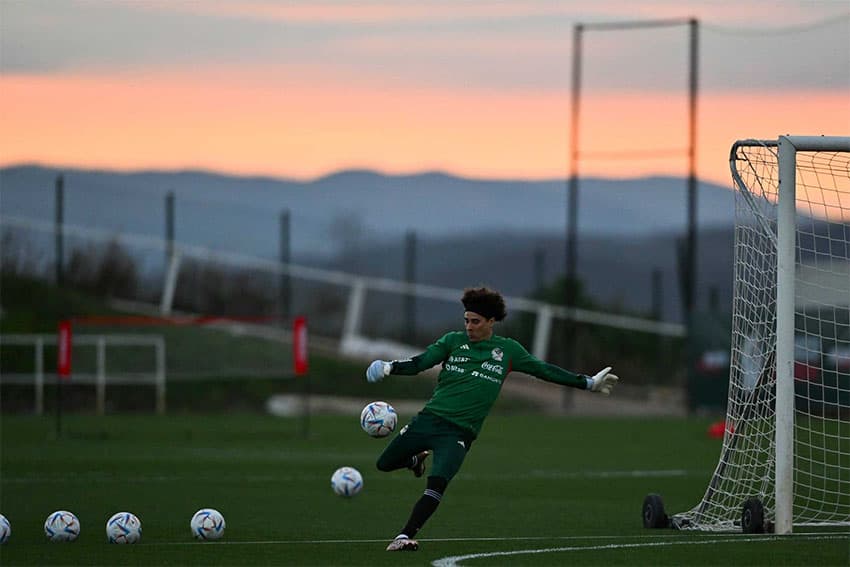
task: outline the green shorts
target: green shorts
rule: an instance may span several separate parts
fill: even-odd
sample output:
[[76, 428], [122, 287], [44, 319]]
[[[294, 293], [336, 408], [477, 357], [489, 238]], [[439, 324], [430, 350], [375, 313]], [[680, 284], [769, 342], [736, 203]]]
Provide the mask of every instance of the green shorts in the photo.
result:
[[428, 476], [442, 477], [449, 482], [458, 471], [475, 437], [472, 433], [442, 418], [430, 413], [421, 412], [412, 418], [411, 422], [403, 427], [392, 440], [380, 456], [377, 462], [378, 469], [386, 471], [407, 467], [413, 455], [425, 450], [431, 450], [433, 459]]

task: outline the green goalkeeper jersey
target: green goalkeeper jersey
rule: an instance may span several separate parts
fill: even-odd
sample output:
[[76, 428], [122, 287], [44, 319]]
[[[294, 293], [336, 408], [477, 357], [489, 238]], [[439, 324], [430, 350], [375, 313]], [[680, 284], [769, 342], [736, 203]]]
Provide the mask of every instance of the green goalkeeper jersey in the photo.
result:
[[465, 332], [456, 331], [448, 333], [426, 348], [423, 353], [407, 360], [395, 361], [392, 365], [392, 374], [413, 375], [442, 363], [436, 388], [423, 410], [441, 417], [471, 432], [477, 437], [485, 420], [497, 398], [506, 377], [512, 371], [522, 372], [550, 382], [582, 389], [587, 389], [587, 377], [567, 370], [534, 357], [519, 343], [513, 339], [494, 335], [484, 341], [470, 342]]

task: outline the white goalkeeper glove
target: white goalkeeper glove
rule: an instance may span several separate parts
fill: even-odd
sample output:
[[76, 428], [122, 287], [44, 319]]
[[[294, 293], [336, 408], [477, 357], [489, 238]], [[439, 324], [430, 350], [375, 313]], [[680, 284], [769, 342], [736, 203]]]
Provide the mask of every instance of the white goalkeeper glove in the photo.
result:
[[391, 371], [391, 363], [380, 360], [375, 360], [368, 366], [366, 373], [367, 382], [374, 383], [380, 381], [385, 377], [389, 375]]
[[606, 367], [592, 377], [588, 377], [588, 389], [593, 392], [596, 392], [608, 395], [616, 384], [618, 380], [617, 376], [609, 372], [613, 369], [610, 367]]

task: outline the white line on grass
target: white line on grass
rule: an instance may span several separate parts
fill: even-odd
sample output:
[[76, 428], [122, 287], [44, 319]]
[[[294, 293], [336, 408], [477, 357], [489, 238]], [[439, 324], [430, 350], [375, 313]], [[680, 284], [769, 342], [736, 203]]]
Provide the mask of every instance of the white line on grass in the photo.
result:
[[[682, 532], [673, 532], [668, 534], [638, 535], [557, 536], [473, 537], [445, 538], [419, 538], [420, 542], [442, 543], [451, 542], [499, 542], [522, 541], [585, 540], [615, 539], [619, 540], [638, 539], [668, 539], [682, 537]], [[328, 539], [306, 540], [251, 540], [235, 541], [227, 540], [199, 542], [195, 541], [161, 542], [144, 542], [137, 545], [150, 546], [222, 545], [314, 545], [337, 544], [370, 544], [388, 542], [388, 537], [378, 539]], [[643, 545], [669, 545], [691, 543], [706, 543], [732, 541], [747, 541], [752, 537], [741, 534], [709, 534], [689, 533], [690, 539], [676, 542], [657, 542], [637, 544], [619, 544], [628, 547], [635, 547]], [[782, 538], [819, 539], [835, 539], [839, 537], [850, 537], [850, 532], [825, 535], [816, 533], [793, 534], [788, 536], [763, 536], [757, 540]], [[611, 546], [556, 548], [541, 550], [536, 552], [567, 550], [605, 549]], [[699, 537], [714, 538], [708, 541], [701, 541]]]
[[[630, 536], [604, 536], [525, 536], [503, 537], [471, 537], [449, 538], [420, 538], [419, 541], [426, 542], [495, 542], [518, 541], [562, 540], [611, 539], [615, 537], [619, 539], [638, 538], [647, 537], [638, 535]], [[247, 545], [268, 544], [289, 545], [310, 544], [314, 545], [327, 544], [358, 544], [387, 542], [389, 538], [379, 539], [332, 539], [310, 540], [256, 540], [234, 541], [208, 541], [203, 543], [207, 545]], [[146, 543], [143, 545], [175, 546], [188, 545], [198, 545], [196, 541], [182, 541], [178, 542], [160, 542]]]
[[[428, 542], [485, 542], [494, 541], [498, 542], [513, 541], [565, 540], [586, 539], [610, 539], [615, 536], [515, 536], [513, 537], [471, 537], [449, 538], [433, 538], [419, 539], [419, 541]], [[310, 540], [258, 540], [236, 541], [209, 541], [203, 543], [210, 545], [245, 545], [268, 544], [290, 545], [305, 544], [351, 544], [387, 542], [387, 538], [379, 539], [332, 539]], [[152, 545], [170, 546], [177, 545], [198, 545], [193, 541], [183, 541], [179, 542], [156, 542], [145, 545]], [[620, 539], [625, 539], [644, 536], [616, 536]]]
[[737, 543], [746, 542], [767, 542], [790, 537], [797, 539], [823, 540], [845, 538], [848, 534], [812, 535], [777, 536], [743, 537], [730, 537], [719, 539], [649, 542], [620, 544], [562, 547], [479, 553], [441, 558], [432, 562], [433, 567], [458, 567], [462, 561], [509, 556], [548, 553], [601, 550], [606, 550], [684, 545], [701, 545], [731, 542]]

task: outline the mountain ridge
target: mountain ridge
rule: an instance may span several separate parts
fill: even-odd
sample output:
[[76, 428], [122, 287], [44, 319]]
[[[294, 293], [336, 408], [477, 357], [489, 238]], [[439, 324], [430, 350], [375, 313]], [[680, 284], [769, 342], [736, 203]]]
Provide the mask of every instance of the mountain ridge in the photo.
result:
[[[204, 236], [203, 220], [222, 227], [228, 215], [237, 219], [233, 230], [256, 242], [255, 224], [264, 224], [269, 239], [281, 213], [289, 212], [296, 248], [303, 247], [306, 254], [326, 252], [339, 229], [354, 230], [362, 237], [379, 239], [415, 231], [423, 236], [434, 237], [494, 229], [564, 233], [566, 221], [567, 195], [564, 179], [537, 181], [471, 179], [438, 172], [403, 175], [388, 175], [370, 170], [342, 170], [308, 181], [263, 177], [246, 177], [189, 170], [171, 173], [152, 170], [137, 172], [52, 168], [40, 166], [13, 166], [0, 169], [4, 212], [48, 220], [54, 217], [47, 211], [54, 205], [54, 177], [64, 175], [66, 222], [117, 230], [132, 227], [146, 234], [161, 234], [165, 195], [174, 192], [178, 225], [191, 229], [183, 232], [196, 245], [208, 240], [217, 246], [222, 243]], [[579, 192], [579, 235], [629, 235], [684, 231], [686, 227], [687, 194], [685, 179], [657, 176], [622, 180], [591, 178], [581, 180]], [[699, 227], [732, 225], [733, 192], [715, 184], [699, 183], [697, 201]], [[237, 251], [267, 256], [274, 251], [242, 249]], [[150, 216], [147, 223], [138, 222], [140, 215]], [[109, 211], [109, 215], [94, 215], [93, 211]], [[237, 220], [253, 216], [253, 221]]]

